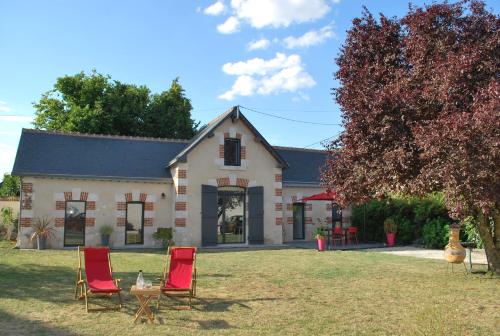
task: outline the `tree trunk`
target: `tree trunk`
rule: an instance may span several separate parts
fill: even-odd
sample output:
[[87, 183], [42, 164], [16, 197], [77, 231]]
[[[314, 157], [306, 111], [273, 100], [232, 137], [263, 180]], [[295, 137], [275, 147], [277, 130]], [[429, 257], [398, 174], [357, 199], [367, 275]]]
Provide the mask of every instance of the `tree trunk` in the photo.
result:
[[[479, 211], [478, 220], [478, 228], [480, 236], [484, 244], [487, 259], [489, 268], [494, 274], [500, 275], [500, 248], [498, 247], [498, 237], [493, 237], [491, 228], [488, 222], [488, 217], [481, 211]], [[500, 225], [498, 216], [494, 216], [494, 222], [495, 228], [494, 232], [497, 233], [499, 229], [497, 229]], [[495, 239], [497, 242], [495, 245]]]

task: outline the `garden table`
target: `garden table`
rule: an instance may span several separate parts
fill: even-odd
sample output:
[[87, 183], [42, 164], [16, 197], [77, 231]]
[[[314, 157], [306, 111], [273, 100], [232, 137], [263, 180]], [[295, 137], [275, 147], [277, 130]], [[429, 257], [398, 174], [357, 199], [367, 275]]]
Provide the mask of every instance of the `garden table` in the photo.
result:
[[157, 297], [161, 294], [160, 286], [152, 286], [148, 288], [139, 288], [134, 285], [131, 288], [130, 293], [136, 296], [138, 300], [140, 305], [139, 309], [135, 315], [134, 320], [134, 324], [138, 320], [140, 316], [144, 315], [148, 318], [151, 323], [154, 323], [154, 316], [149, 306], [149, 304], [152, 298]]

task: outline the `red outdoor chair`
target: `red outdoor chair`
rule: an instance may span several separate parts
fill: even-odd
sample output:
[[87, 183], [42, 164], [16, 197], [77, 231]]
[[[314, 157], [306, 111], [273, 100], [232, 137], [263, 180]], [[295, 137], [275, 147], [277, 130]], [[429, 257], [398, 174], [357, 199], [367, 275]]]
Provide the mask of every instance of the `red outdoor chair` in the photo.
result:
[[[189, 297], [189, 309], [191, 309], [192, 304], [192, 300], [196, 295], [196, 247], [169, 247], [167, 254], [167, 259], [161, 280], [160, 287], [162, 294], [168, 296], [185, 297]], [[158, 298], [157, 309], [159, 309], [161, 294]]]
[[332, 231], [332, 241], [334, 246], [336, 246], [337, 242], [343, 245], [345, 241], [345, 238], [344, 233], [342, 227], [334, 227]]
[[[121, 289], [118, 284], [121, 279], [113, 279], [112, 272], [112, 268], [110, 260], [109, 248], [105, 247], [96, 248], [90, 247], [84, 247], [83, 249], [85, 266], [85, 281], [82, 277], [81, 251], [79, 246], [78, 248], [78, 266], [75, 293], [75, 299], [85, 299], [85, 306], [88, 313], [91, 310], [100, 310], [115, 309], [119, 310], [122, 306], [122, 302], [120, 293]], [[105, 295], [112, 296], [113, 294], [117, 294], [119, 302], [118, 306], [114, 308], [101, 308], [89, 309], [88, 298], [90, 294], [99, 295]], [[78, 295], [78, 291], [80, 291], [80, 295]]]
[[358, 245], [358, 239], [357, 235], [358, 229], [357, 227], [351, 226], [352, 227], [348, 227], [347, 232], [347, 240], [349, 244], [353, 241], [355, 241], [356, 245]]

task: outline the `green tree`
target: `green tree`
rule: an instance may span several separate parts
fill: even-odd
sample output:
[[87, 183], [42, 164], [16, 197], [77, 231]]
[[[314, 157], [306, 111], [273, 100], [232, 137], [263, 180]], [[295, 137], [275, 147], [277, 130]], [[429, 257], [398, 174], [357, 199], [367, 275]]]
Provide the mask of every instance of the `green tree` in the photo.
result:
[[20, 178], [16, 176], [12, 176], [8, 174], [4, 174], [3, 180], [0, 187], [0, 197], [10, 197], [19, 196], [20, 194]]
[[53, 89], [43, 94], [40, 100], [34, 104], [36, 111], [34, 126], [40, 129], [89, 133], [138, 136], [181, 138], [190, 138], [195, 134], [197, 125], [191, 118], [192, 107], [177, 79], [174, 80], [170, 89], [159, 94], [152, 94], [147, 87], [124, 83], [114, 80], [109, 76], [99, 74], [95, 70], [88, 74], [82, 72], [72, 76], [64, 76], [57, 79]]

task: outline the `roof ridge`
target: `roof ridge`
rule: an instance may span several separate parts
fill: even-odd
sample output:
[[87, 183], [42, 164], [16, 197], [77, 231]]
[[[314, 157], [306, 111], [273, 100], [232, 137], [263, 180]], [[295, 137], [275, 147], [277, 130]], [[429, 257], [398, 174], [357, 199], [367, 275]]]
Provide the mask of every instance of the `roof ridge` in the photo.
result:
[[296, 150], [308, 152], [314, 152], [327, 153], [328, 151], [329, 150], [313, 149], [297, 147], [281, 146], [274, 146], [274, 145], [272, 146], [276, 149], [287, 150]]
[[86, 133], [67, 131], [51, 131], [35, 129], [23, 128], [22, 131], [24, 133], [52, 134], [56, 135], [85, 137], [94, 138], [114, 139], [121, 140], [130, 140], [153, 141], [174, 142], [185, 143], [189, 143], [191, 139], [174, 139], [170, 138], [148, 137], [134, 136], [118, 135], [102, 134]]

